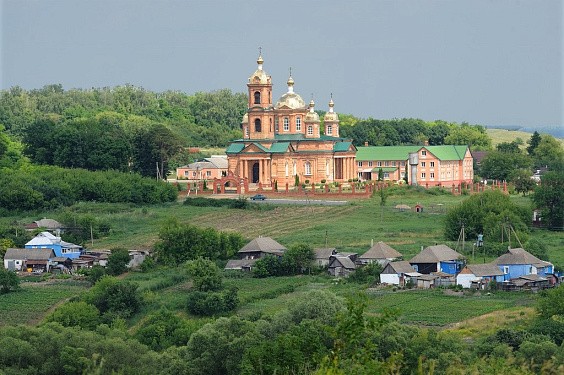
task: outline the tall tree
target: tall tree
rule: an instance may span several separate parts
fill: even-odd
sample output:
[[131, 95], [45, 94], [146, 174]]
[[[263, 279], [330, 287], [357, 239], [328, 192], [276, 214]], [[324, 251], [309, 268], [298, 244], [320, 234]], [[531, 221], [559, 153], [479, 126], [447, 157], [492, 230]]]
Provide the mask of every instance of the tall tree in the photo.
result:
[[540, 144], [541, 138], [540, 134], [536, 131], [535, 131], [528, 142], [529, 146], [527, 147], [527, 151], [529, 155], [533, 156], [535, 150], [538, 146]]
[[548, 227], [554, 229], [564, 229], [564, 171], [562, 170], [545, 173], [541, 178], [541, 184], [534, 190], [533, 200], [542, 213], [541, 215], [543, 223], [544, 221]]
[[178, 137], [167, 127], [161, 124], [157, 124], [148, 129], [139, 129], [133, 137], [133, 170], [144, 176], [156, 177], [158, 169], [161, 178], [165, 180], [169, 172], [168, 161], [181, 150], [181, 143]]

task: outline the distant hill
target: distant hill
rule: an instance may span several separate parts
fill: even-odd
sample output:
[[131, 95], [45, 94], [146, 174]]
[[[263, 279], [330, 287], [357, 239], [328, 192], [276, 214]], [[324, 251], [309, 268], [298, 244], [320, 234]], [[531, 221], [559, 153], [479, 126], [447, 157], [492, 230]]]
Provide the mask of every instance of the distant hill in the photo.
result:
[[556, 125], [551, 126], [547, 125], [548, 126], [532, 127], [527, 127], [515, 125], [497, 125], [495, 126], [485, 126], [489, 129], [502, 129], [510, 131], [518, 131], [530, 133], [532, 134], [536, 131], [542, 134], [549, 134], [557, 138], [564, 139], [564, 127]]
[[[521, 129], [517, 130], [510, 129], [504, 128], [487, 128], [486, 131], [488, 135], [492, 140], [492, 145], [494, 148], [497, 144], [505, 142], [512, 142], [518, 138], [522, 139], [524, 143], [523, 147], [527, 147], [527, 142], [531, 137], [535, 129], [529, 131]], [[541, 129], [536, 129], [539, 133], [544, 134], [550, 134], [557, 138], [564, 148], [564, 135], [560, 136], [555, 135], [550, 133], [541, 131]]]

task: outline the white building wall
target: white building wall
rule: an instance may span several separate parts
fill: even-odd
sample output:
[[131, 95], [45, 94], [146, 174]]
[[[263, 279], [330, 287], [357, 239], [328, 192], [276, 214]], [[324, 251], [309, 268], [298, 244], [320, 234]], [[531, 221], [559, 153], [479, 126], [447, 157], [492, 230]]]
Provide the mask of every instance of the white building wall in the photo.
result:
[[462, 286], [464, 288], [470, 288], [472, 280], [473, 281], [477, 281], [481, 279], [473, 274], [459, 274], [456, 278], [456, 280], [457, 284]]
[[399, 279], [399, 275], [397, 274], [380, 274], [380, 279], [381, 283], [385, 283], [389, 284], [398, 285], [400, 284]]

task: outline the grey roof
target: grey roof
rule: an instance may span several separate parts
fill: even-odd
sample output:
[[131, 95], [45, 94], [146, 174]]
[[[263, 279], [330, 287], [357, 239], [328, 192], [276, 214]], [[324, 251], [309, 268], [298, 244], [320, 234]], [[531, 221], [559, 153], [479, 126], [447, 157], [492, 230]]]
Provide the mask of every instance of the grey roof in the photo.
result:
[[[404, 274], [416, 272], [415, 270], [408, 261], [394, 261], [396, 262], [391, 262], [386, 265], [385, 269], [382, 273], [387, 272], [385, 273], [389, 273], [389, 271], [394, 271], [394, 273], [400, 274]], [[385, 270], [388, 269], [388, 271]]]
[[285, 247], [269, 237], [258, 237], [253, 240], [239, 250], [239, 253], [256, 252], [270, 253], [279, 255], [287, 250]]
[[512, 249], [509, 249], [508, 252], [502, 255], [493, 262], [498, 265], [529, 265], [527, 264], [533, 265], [537, 267], [544, 267], [551, 264], [551, 263], [543, 261], [536, 257], [531, 254], [522, 248], [516, 248]]
[[62, 228], [62, 224], [57, 221], [53, 219], [50, 219], [44, 218], [33, 222], [40, 228], [55, 229], [57, 229]]
[[486, 276], [500, 276], [505, 275], [498, 266], [492, 263], [488, 263], [486, 264], [467, 264], [466, 267], [473, 275], [481, 277]]
[[403, 255], [385, 243], [381, 241], [379, 241], [366, 252], [360, 256], [360, 259], [392, 259], [397, 258]]
[[54, 250], [45, 248], [31, 249], [8, 248], [5, 254], [4, 259], [20, 260], [48, 260], [55, 257]]
[[442, 261], [448, 261], [452, 260], [463, 259], [464, 256], [449, 247], [445, 245], [436, 245], [427, 247], [409, 261], [411, 264], [418, 263], [436, 263]]
[[341, 264], [344, 268], [349, 269], [355, 269], [356, 267], [355, 263], [347, 256], [338, 256], [332, 255], [329, 267], [335, 267], [335, 262], [337, 262]]
[[336, 249], [334, 248], [316, 248], [315, 250], [314, 248], [315, 258], [316, 259], [329, 259], [331, 255], [334, 255], [336, 251]]
[[420, 280], [429, 281], [437, 280], [436, 279], [440, 278], [439, 276], [435, 275], [428, 274], [424, 274], [420, 276], [418, 276], [419, 281]]

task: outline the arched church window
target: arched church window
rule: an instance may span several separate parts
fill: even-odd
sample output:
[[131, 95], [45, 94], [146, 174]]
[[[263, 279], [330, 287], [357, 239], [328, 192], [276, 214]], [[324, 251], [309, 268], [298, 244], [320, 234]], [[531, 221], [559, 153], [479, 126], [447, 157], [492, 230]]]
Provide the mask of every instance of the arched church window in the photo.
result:
[[301, 117], [299, 116], [297, 116], [296, 121], [296, 131], [301, 131]]
[[293, 175], [296, 175], [297, 173], [297, 166], [295, 161], [294, 160], [293, 167]]
[[283, 122], [283, 130], [285, 131], [289, 131], [289, 119], [288, 117], [284, 117]]
[[260, 132], [262, 131], [261, 128], [261, 123], [260, 119], [255, 119], [255, 130], [256, 132]]
[[286, 162], [285, 165], [285, 176], [288, 177], [289, 175], [289, 169], [288, 162]]
[[254, 104], [260, 104], [261, 102], [261, 96], [259, 91], [255, 91], [257, 92], [254, 92]]
[[327, 125], [327, 135], [332, 135], [332, 127], [331, 125]]
[[312, 127], [311, 125], [307, 127], [307, 134], [309, 135], [313, 135], [313, 125]]

